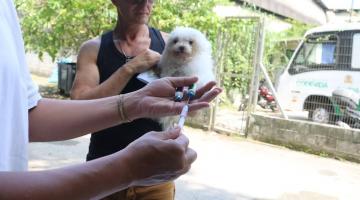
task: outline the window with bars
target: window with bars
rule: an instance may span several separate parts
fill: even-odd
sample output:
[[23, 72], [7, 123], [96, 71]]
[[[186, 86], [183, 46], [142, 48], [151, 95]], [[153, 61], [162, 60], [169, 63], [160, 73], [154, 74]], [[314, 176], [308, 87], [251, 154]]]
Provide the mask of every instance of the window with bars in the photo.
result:
[[325, 70], [342, 70], [346, 71], [351, 70], [360, 70], [360, 33], [353, 31], [343, 31], [339, 32], [317, 33], [308, 36], [300, 48], [295, 57], [289, 69], [289, 74], [295, 74], [312, 71]]

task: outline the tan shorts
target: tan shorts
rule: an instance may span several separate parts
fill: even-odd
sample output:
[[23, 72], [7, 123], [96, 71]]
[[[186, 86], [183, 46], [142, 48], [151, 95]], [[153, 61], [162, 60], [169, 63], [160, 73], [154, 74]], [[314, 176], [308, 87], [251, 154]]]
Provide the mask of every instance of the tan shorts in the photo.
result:
[[174, 182], [168, 182], [166, 183], [153, 186], [139, 187], [131, 187], [125, 190], [121, 191], [118, 192], [104, 198], [102, 199], [105, 200], [172, 200], [174, 199], [175, 191], [175, 186]]

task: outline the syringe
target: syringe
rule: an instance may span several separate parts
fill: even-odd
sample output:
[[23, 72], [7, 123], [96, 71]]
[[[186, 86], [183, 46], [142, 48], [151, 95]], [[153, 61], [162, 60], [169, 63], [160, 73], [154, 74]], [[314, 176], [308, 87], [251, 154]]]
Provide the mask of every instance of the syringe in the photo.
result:
[[189, 99], [185, 105], [184, 105], [182, 110], [180, 116], [178, 124], [178, 126], [182, 129], [184, 125], [188, 112], [189, 106], [188, 108], [188, 103]]
[[194, 98], [196, 93], [196, 88], [195, 84], [191, 84], [193, 85], [189, 86], [188, 91], [188, 97], [187, 101], [182, 110], [180, 116], [178, 124], [178, 126], [182, 129], [184, 125], [188, 112], [189, 108], [188, 104], [189, 104], [190, 99]]

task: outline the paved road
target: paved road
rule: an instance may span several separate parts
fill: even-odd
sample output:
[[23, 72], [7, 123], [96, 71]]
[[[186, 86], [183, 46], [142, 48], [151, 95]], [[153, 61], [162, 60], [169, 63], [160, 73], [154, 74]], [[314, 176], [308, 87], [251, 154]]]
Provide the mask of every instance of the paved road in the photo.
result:
[[[184, 129], [191, 141], [191, 146], [198, 151], [198, 159], [189, 173], [176, 180], [177, 189], [176, 200], [183, 200], [289, 200], [360, 200], [360, 165], [353, 163], [331, 159], [294, 151], [284, 148], [244, 139], [227, 137], [215, 134], [205, 133], [197, 129], [188, 128]], [[85, 136], [74, 140], [51, 143], [31, 143], [30, 148], [30, 169], [35, 170], [53, 168], [83, 162], [87, 149], [89, 137]]]

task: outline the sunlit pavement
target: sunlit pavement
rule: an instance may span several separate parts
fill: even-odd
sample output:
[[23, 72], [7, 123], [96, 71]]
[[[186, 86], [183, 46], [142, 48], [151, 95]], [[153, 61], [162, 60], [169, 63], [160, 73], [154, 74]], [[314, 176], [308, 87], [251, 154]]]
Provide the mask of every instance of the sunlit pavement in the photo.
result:
[[[259, 199], [300, 200], [360, 200], [360, 164], [353, 163], [331, 159], [294, 151], [285, 148], [243, 139], [223, 136], [212, 133], [205, 133], [199, 129], [186, 128], [184, 132], [190, 137], [190, 146], [198, 152], [198, 159], [193, 165], [191, 171], [177, 180], [176, 200], [255, 200]], [[51, 143], [30, 143], [30, 170], [36, 170], [54, 168], [84, 162], [88, 146], [89, 136], [85, 136], [80, 138], [68, 141]]]

